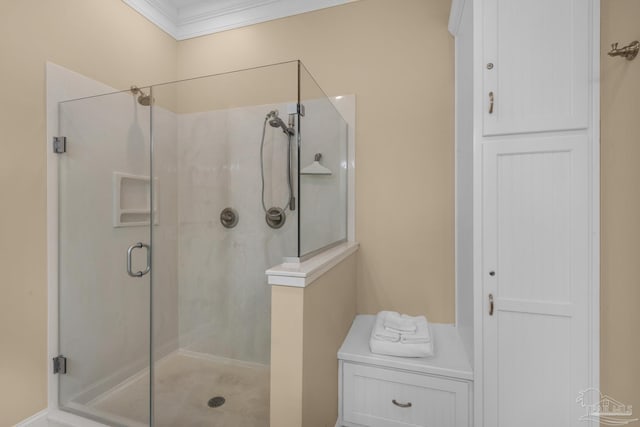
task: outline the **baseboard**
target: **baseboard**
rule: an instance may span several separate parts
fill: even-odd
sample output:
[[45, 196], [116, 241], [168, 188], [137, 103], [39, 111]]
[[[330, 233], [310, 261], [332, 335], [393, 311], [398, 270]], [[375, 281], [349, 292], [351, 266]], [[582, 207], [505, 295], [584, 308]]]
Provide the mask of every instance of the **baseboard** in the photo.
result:
[[47, 416], [48, 412], [47, 408], [39, 412], [20, 422], [14, 425], [14, 427], [47, 427], [48, 425]]

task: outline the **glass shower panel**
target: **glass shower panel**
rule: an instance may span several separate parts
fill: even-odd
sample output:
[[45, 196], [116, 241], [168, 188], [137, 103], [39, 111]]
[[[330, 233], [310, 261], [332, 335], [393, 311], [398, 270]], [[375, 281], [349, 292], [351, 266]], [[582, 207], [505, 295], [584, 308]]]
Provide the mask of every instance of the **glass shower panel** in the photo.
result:
[[[66, 359], [66, 374], [59, 374], [59, 404], [62, 409], [89, 417], [112, 425], [135, 426], [148, 425], [150, 410], [149, 388], [150, 274], [144, 274], [148, 265], [147, 253], [150, 240], [151, 196], [150, 187], [150, 108], [139, 104], [128, 91], [59, 103], [59, 133], [66, 137], [66, 152], [58, 155], [59, 183], [59, 350]], [[124, 401], [118, 393], [120, 388], [133, 378], [140, 380]]]
[[304, 66], [300, 63], [300, 101], [304, 107], [304, 116], [300, 118], [299, 193], [300, 198], [299, 221], [299, 256], [302, 257], [347, 239], [347, 152], [348, 130], [347, 123]]
[[[296, 179], [292, 179], [293, 189], [289, 189], [290, 176], [296, 177], [297, 105], [297, 61], [282, 64], [153, 86], [153, 173], [159, 210], [152, 232], [153, 248], [152, 304], [153, 314], [153, 402], [154, 426], [267, 426], [269, 422], [270, 288], [266, 283], [265, 269], [297, 255], [297, 210], [292, 210], [290, 200], [294, 198], [293, 208], [297, 209]], [[285, 216], [271, 218], [273, 223], [285, 219], [278, 229], [267, 225], [265, 208], [282, 208]], [[294, 167], [289, 171], [289, 159]]]

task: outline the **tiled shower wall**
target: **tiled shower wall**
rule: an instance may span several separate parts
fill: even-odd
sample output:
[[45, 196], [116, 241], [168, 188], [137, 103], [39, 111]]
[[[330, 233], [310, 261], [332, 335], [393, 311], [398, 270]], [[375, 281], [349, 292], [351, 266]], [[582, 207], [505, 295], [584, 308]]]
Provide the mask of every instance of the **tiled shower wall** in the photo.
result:
[[[270, 290], [264, 273], [266, 269], [282, 262], [284, 256], [295, 256], [297, 251], [297, 215], [288, 211], [285, 225], [277, 230], [267, 226], [261, 203], [260, 144], [265, 115], [271, 110], [278, 108], [286, 122], [286, 105], [264, 105], [180, 115], [178, 120], [179, 268], [179, 320], [180, 348], [229, 358], [268, 364], [270, 347]], [[266, 126], [264, 150], [265, 200], [267, 208], [274, 206], [283, 207], [288, 197], [286, 168], [288, 138], [281, 130]], [[240, 217], [235, 228], [227, 229], [221, 225], [219, 215], [226, 206], [235, 209]]]
[[[306, 115], [302, 120], [301, 163], [302, 168], [313, 161], [315, 153], [323, 153], [322, 163], [333, 172], [328, 176], [302, 176], [300, 197], [294, 212], [287, 211], [287, 220], [281, 229], [267, 227], [261, 201], [260, 144], [266, 113], [278, 109], [282, 119], [287, 122], [287, 104], [272, 104], [178, 115], [179, 279], [179, 342], [182, 349], [251, 362], [268, 363], [270, 347], [270, 292], [264, 273], [266, 269], [282, 262], [284, 257], [298, 256], [297, 225], [299, 210], [302, 223], [301, 243], [302, 255], [346, 237], [346, 158], [347, 126], [328, 99], [305, 101]], [[278, 128], [266, 125], [264, 149], [265, 204], [267, 209], [273, 206], [284, 207], [289, 196], [287, 182], [287, 136]], [[239, 220], [236, 227], [228, 230], [221, 225], [219, 215], [226, 206], [237, 210]], [[297, 162], [295, 157], [297, 136], [293, 136], [294, 196], [297, 188]]]

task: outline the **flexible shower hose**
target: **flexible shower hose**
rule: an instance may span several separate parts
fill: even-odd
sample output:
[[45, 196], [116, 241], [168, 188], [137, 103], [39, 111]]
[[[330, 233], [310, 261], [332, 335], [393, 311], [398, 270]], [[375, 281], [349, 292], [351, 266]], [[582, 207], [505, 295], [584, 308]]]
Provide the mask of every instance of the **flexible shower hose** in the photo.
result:
[[[264, 167], [264, 160], [263, 155], [266, 126], [268, 120], [268, 116], [264, 119], [260, 150], [261, 181], [261, 199], [262, 207], [266, 215], [273, 219], [277, 219], [280, 217], [280, 213], [273, 214], [266, 208], [264, 196], [265, 190]], [[293, 194], [293, 188], [291, 173], [291, 135], [288, 133], [287, 154], [287, 180], [289, 192], [288, 200], [282, 211], [285, 212], [290, 206]]]

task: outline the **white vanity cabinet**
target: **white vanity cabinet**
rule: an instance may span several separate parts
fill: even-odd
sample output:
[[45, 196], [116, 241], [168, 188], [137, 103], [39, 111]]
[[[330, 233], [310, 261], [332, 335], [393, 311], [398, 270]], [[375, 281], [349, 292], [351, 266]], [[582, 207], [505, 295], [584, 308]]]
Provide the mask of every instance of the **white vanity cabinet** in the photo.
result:
[[368, 343], [376, 316], [361, 315], [356, 317], [349, 333], [338, 353], [339, 363], [339, 415], [338, 426], [351, 427], [365, 426], [370, 427], [467, 427], [471, 426], [470, 404], [472, 377], [471, 369], [455, 327], [443, 324], [431, 324], [436, 353], [430, 358], [406, 358], [378, 355], [370, 352]]
[[597, 421], [583, 421], [586, 409], [576, 402], [580, 392], [599, 385], [599, 84], [599, 0], [453, 0], [449, 29], [456, 39], [456, 323], [465, 348], [472, 358], [474, 377], [474, 427], [570, 427], [597, 426]]

